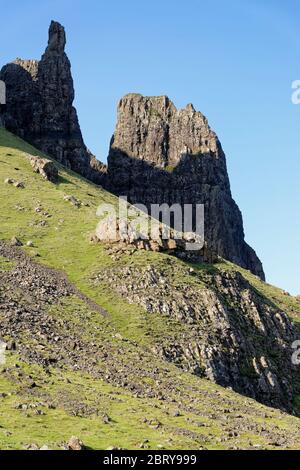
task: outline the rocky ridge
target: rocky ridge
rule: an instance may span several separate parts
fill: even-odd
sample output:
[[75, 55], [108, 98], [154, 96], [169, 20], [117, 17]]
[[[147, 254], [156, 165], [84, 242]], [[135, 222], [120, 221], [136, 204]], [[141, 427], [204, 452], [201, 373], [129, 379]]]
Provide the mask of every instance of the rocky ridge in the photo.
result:
[[144, 268], [124, 267], [101, 270], [94, 278], [95, 285], [101, 281], [109, 285], [125, 300], [131, 303], [141, 305], [148, 314], [158, 313], [166, 318], [173, 318], [182, 325], [182, 330], [176, 341], [158, 344], [155, 353], [161, 357], [201, 377], [205, 377], [225, 387], [231, 387], [238, 392], [254, 398], [262, 403], [291, 410], [293, 409], [293, 399], [297, 391], [297, 367], [293, 366], [291, 359], [293, 352], [292, 345], [298, 336], [298, 330], [288, 316], [275, 305], [258, 293], [240, 273], [236, 271], [214, 269], [211, 273], [191, 268], [182, 268], [182, 272], [171, 262], [163, 268], [155, 268], [150, 265]]
[[[139, 250], [143, 250], [157, 252], [165, 252], [188, 262], [201, 263], [213, 263], [218, 261], [218, 256], [210, 250], [202, 238], [195, 233], [178, 233], [169, 227], [145, 216], [145, 214], [136, 210], [137, 220], [128, 220], [125, 218], [110, 217], [102, 219], [99, 223], [95, 232], [91, 237], [91, 241], [103, 243], [109, 246], [119, 245], [120, 250], [133, 247]], [[131, 214], [134, 208], [132, 206]]]

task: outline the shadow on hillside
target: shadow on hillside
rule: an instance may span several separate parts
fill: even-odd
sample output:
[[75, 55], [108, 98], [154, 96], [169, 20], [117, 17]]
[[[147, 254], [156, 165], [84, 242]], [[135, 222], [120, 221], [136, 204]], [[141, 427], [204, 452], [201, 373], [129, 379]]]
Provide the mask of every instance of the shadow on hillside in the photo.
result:
[[59, 174], [56, 184], [58, 185], [60, 184], [64, 184], [76, 186], [76, 184], [68, 179]]
[[[230, 334], [239, 338], [239, 347], [235, 349], [235, 355], [234, 361], [239, 369], [239, 375], [233, 369], [228, 378], [224, 381], [224, 364], [230, 364], [230, 353], [223, 349], [224, 343], [220, 344], [220, 350], [212, 357], [213, 369], [222, 373], [215, 375], [216, 383], [224, 387], [231, 387], [238, 393], [256, 400], [268, 406], [274, 407], [290, 413], [296, 412], [300, 417], [300, 410], [295, 409], [293, 400], [299, 392], [300, 368], [292, 365], [292, 343], [300, 337], [297, 323], [293, 331], [288, 327], [289, 320], [281, 322], [276, 318], [277, 313], [282, 317], [282, 310], [269, 298], [244, 277], [239, 271], [228, 271], [233, 277], [226, 278], [227, 270], [223, 270], [217, 266], [201, 264], [202, 265], [194, 265], [195, 271], [199, 275], [200, 279], [209, 289], [213, 289], [225, 308], [230, 326]], [[278, 389], [269, 386], [269, 390], [264, 392], [260, 388], [261, 378], [257, 375], [250, 360], [252, 358], [260, 359], [262, 357], [266, 358], [271, 372], [275, 376]], [[258, 328], [254, 320], [256, 314], [249, 314], [243, 305], [243, 296], [245, 292], [249, 292], [250, 302], [256, 310], [263, 329]], [[261, 369], [266, 380], [268, 370]], [[231, 348], [231, 340], [229, 336], [227, 348]], [[239, 293], [237, 299], [236, 296], [235, 291]], [[221, 281], [222, 288], [218, 287]]]
[[[158, 168], [155, 163], [132, 157], [120, 149], [112, 147], [108, 160], [109, 185], [112, 190], [119, 195], [125, 195], [127, 190], [133, 201], [135, 193], [144, 191], [146, 197], [149, 192], [149, 199], [148, 204], [175, 201], [179, 203], [184, 203], [193, 196], [195, 199], [193, 203], [205, 203], [208, 198], [199, 186], [202, 184], [209, 185], [218, 185], [221, 190], [229, 191], [229, 183], [226, 172], [226, 166], [211, 153], [194, 154], [190, 153], [182, 153], [178, 164], [174, 166], [168, 166], [165, 162], [165, 167]], [[195, 191], [195, 195], [191, 194], [191, 190]], [[160, 194], [155, 193], [159, 190]], [[143, 202], [140, 200], [135, 203]]]
[[[263, 267], [255, 252], [245, 241], [242, 215], [231, 195], [230, 185], [227, 173], [226, 163], [221, 146], [218, 158], [214, 153], [195, 154], [182, 152], [180, 160], [177, 165], [173, 167], [159, 168], [153, 163], [137, 158], [132, 157], [118, 148], [111, 148], [108, 160], [108, 172], [107, 189], [118, 196], [127, 196], [128, 202], [134, 205], [144, 204], [150, 213], [151, 204], [161, 205], [163, 203], [170, 205], [179, 204], [182, 208], [192, 206], [192, 230], [186, 231], [196, 231], [196, 211], [197, 205], [204, 205], [205, 211], [204, 224], [205, 240], [212, 249], [222, 257], [251, 271], [264, 279]], [[170, 225], [174, 228], [174, 218], [171, 213]]]
[[[151, 206], [166, 204], [170, 207], [175, 204], [180, 205], [183, 215], [192, 209], [192, 226], [187, 231], [196, 231], [196, 211], [197, 205], [204, 205], [207, 212], [210, 201], [210, 194], [207, 190], [208, 186], [220, 183], [220, 190], [222, 188], [219, 164], [211, 154], [195, 154], [183, 153], [178, 164], [172, 167], [161, 168], [142, 159], [132, 157], [118, 148], [112, 148], [108, 161], [108, 174], [107, 189], [118, 196], [126, 196], [129, 203], [136, 205], [141, 204], [147, 207], [148, 214], [162, 222], [162, 212], [158, 217], [151, 210]], [[205, 233], [209, 234], [211, 229], [208, 216], [205, 222]], [[174, 215], [171, 211], [171, 224], [164, 222], [174, 228]], [[223, 184], [224, 198], [228, 187]], [[220, 240], [225, 235], [220, 233]]]

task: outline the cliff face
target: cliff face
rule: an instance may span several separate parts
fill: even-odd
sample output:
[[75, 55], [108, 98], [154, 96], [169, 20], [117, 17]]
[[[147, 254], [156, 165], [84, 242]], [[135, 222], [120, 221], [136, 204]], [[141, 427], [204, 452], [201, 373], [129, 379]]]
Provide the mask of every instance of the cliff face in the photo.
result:
[[140, 95], [131, 94], [124, 97], [119, 103], [117, 125], [111, 144], [108, 160], [108, 177], [110, 189], [120, 195], [127, 195], [130, 202], [134, 204], [139, 203], [145, 204], [149, 208], [151, 204], [205, 204], [205, 238], [210, 247], [222, 257], [250, 270], [264, 280], [262, 264], [253, 249], [247, 245], [244, 239], [244, 232], [241, 212], [232, 198], [224, 153], [216, 134], [211, 130], [205, 117], [190, 104], [185, 109], [177, 110], [173, 103], [165, 96], [159, 97], [144, 97]]
[[85, 146], [78, 121], [77, 112], [73, 106], [74, 90], [70, 63], [65, 51], [66, 38], [64, 29], [58, 22], [52, 22], [49, 31], [49, 41], [45, 52], [40, 61], [19, 59], [3, 67], [0, 74], [0, 79], [6, 83], [7, 95], [7, 103], [4, 111], [3, 120], [7, 129], [31, 143], [44, 152], [52, 156], [67, 167], [99, 183], [102, 181], [103, 173], [95, 170], [95, 163], [91, 164], [92, 156]]

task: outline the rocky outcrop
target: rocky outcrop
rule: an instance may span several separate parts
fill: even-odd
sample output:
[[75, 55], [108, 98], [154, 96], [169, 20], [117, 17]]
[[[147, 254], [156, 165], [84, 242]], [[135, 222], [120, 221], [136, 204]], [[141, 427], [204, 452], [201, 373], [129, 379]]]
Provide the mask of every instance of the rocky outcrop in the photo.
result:
[[146, 97], [136, 94], [129, 94], [119, 101], [118, 116], [116, 128], [111, 144], [108, 160], [108, 177], [110, 189], [117, 194], [128, 197], [129, 202], [133, 204], [145, 204], [149, 209], [152, 204], [192, 204], [205, 204], [205, 239], [212, 250], [222, 257], [250, 270], [264, 280], [264, 274], [262, 265], [255, 252], [245, 243], [242, 217], [241, 212], [232, 198], [224, 153], [216, 134], [211, 130], [205, 117], [190, 104], [185, 109], [177, 110], [173, 103], [165, 96], [159, 97]]
[[96, 242], [101, 242], [109, 246], [118, 245], [121, 252], [125, 248], [135, 247], [136, 249], [157, 252], [165, 252], [188, 262], [203, 263], [213, 263], [217, 262], [218, 258], [215, 253], [211, 252], [201, 238], [195, 233], [178, 233], [166, 226], [158, 222], [151, 221], [151, 227], [147, 218], [141, 221], [142, 217], [139, 217], [140, 224], [135, 220], [129, 220], [125, 218], [117, 218], [112, 216], [101, 220], [98, 225], [95, 234], [92, 235], [91, 241]]
[[78, 121], [77, 112], [73, 106], [74, 96], [74, 89], [70, 63], [65, 51], [66, 38], [64, 29], [59, 23], [52, 21], [49, 31], [49, 41], [45, 52], [40, 61], [18, 59], [2, 68], [0, 75], [0, 80], [5, 81], [7, 93], [7, 102], [2, 112], [2, 119], [7, 129], [34, 145], [47, 154], [53, 157], [64, 165], [97, 183], [102, 184], [105, 167], [97, 166], [95, 159], [85, 146]]
[[[196, 270], [186, 267], [181, 268], [171, 261], [161, 268], [149, 265], [144, 267], [124, 266], [102, 269], [94, 277], [95, 285], [105, 283], [112, 288], [125, 300], [132, 304], [140, 305], [147, 313], [148, 322], [152, 322], [151, 315], [160, 314], [167, 322], [169, 318], [175, 321], [173, 338], [159, 338], [154, 353], [193, 373], [253, 398], [268, 405], [292, 410], [294, 397], [298, 392], [298, 368], [292, 365], [293, 343], [298, 337], [298, 330], [288, 316], [255, 289], [239, 272], [214, 268]], [[176, 330], [176, 322], [180, 326]]]
[[53, 161], [52, 161], [48, 159], [37, 157], [31, 155], [27, 155], [27, 157], [35, 173], [39, 173], [44, 179], [53, 183], [56, 183], [58, 179], [58, 171]]

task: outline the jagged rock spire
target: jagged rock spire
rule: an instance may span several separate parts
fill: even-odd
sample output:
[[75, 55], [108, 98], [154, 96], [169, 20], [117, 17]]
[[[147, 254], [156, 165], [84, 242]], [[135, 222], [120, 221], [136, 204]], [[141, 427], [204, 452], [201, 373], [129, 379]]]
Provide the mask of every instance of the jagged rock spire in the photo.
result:
[[5, 126], [12, 132], [28, 141], [47, 154], [53, 157], [69, 168], [98, 183], [102, 183], [103, 173], [100, 166], [87, 149], [83, 140], [76, 110], [73, 106], [74, 90], [70, 62], [65, 52], [66, 38], [64, 27], [60, 23], [52, 21], [50, 25], [48, 45], [40, 61], [24, 60], [20, 59], [2, 68], [0, 75], [0, 79], [6, 82], [8, 90], [7, 97], [7, 104], [4, 117]]
[[59, 54], [61, 54], [64, 52], [66, 43], [66, 36], [64, 27], [59, 23], [52, 20], [49, 29], [49, 35], [48, 46], [46, 50], [46, 52], [55, 52]]

